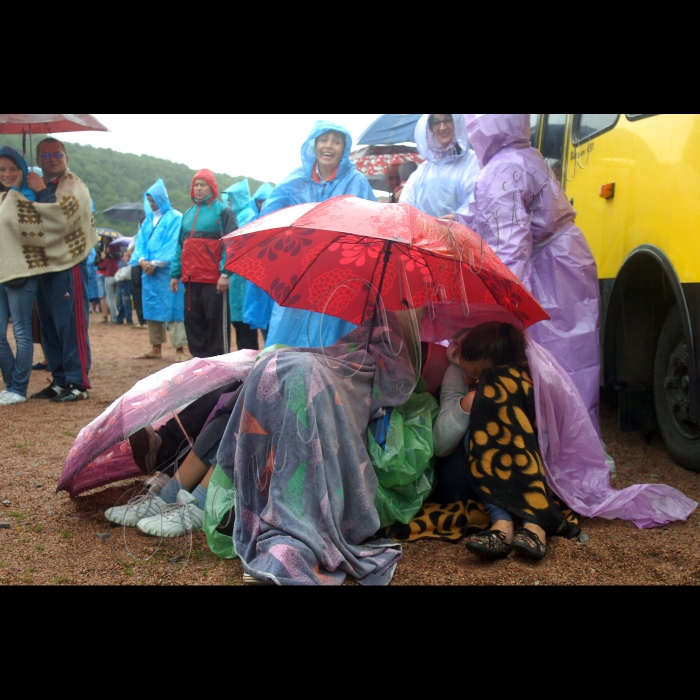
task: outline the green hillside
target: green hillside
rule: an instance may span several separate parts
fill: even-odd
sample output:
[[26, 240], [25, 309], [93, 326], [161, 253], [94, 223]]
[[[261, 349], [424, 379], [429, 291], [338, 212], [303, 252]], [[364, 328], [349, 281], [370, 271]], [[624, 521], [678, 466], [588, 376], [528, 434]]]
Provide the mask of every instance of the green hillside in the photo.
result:
[[[192, 204], [189, 194], [191, 181], [196, 172], [185, 165], [145, 155], [126, 154], [107, 149], [75, 144], [65, 139], [70, 159], [70, 169], [87, 184], [96, 207], [95, 219], [98, 227], [110, 227], [130, 236], [136, 233], [139, 225], [111, 220], [102, 214], [102, 210], [119, 203], [142, 201], [144, 193], [159, 177], [164, 180], [173, 207], [184, 213]], [[8, 145], [22, 153], [22, 136], [0, 136], [0, 147]], [[217, 181], [221, 191], [245, 177], [216, 173]], [[263, 183], [248, 177], [251, 194]], [[39, 138], [32, 143], [35, 148]], [[34, 165], [34, 158], [30, 164], [27, 154], [28, 164]]]

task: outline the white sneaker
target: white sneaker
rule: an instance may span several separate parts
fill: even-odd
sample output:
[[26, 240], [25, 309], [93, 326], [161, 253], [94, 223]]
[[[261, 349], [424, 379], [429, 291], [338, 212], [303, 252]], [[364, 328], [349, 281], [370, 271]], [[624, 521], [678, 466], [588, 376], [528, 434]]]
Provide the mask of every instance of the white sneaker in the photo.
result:
[[122, 525], [132, 527], [136, 526], [139, 521], [150, 516], [154, 516], [161, 512], [168, 504], [164, 501], [152, 491], [132, 498], [127, 504], [110, 508], [105, 512], [105, 516], [109, 521], [118, 525]]
[[15, 393], [7, 391], [3, 391], [0, 395], [0, 405], [10, 405], [23, 403], [28, 400], [24, 397]]
[[178, 494], [176, 503], [167, 505], [161, 509], [160, 514], [150, 517], [146, 517], [138, 522], [137, 526], [139, 530], [147, 534], [159, 537], [179, 537], [189, 533], [198, 532], [202, 530], [204, 515], [204, 511], [198, 507], [196, 498], [190, 493], [183, 489]]

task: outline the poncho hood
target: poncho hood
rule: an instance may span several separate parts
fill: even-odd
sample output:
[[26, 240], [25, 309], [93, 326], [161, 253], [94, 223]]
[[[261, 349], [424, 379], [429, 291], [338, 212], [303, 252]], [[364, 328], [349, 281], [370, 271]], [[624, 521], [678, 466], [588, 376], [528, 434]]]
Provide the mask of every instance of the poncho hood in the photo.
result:
[[[469, 140], [464, 115], [460, 114], [453, 114], [454, 124], [454, 137], [452, 142], [445, 150], [441, 147], [428, 125], [431, 114], [424, 114], [419, 120], [415, 128], [415, 140], [419, 153], [425, 160], [435, 164], [454, 162], [464, 157], [469, 149]], [[459, 145], [461, 149], [460, 154], [455, 153], [455, 145]]]
[[191, 182], [191, 191], [190, 195], [195, 203], [194, 184], [196, 180], [200, 179], [205, 181], [212, 190], [212, 195], [206, 200], [202, 204], [206, 202], [209, 203], [215, 200], [219, 197], [219, 188], [214, 173], [208, 169], [202, 169], [196, 173]]
[[251, 198], [252, 203], [255, 204], [259, 200], [266, 201], [274, 190], [274, 186], [268, 182], [262, 184]]
[[505, 148], [513, 148], [517, 149], [530, 147], [530, 114], [466, 114], [466, 119], [469, 141], [477, 156], [481, 169], [498, 153]]
[[350, 160], [350, 155], [352, 147], [352, 138], [347, 129], [335, 123], [323, 120], [319, 120], [315, 124], [310, 134], [301, 149], [302, 167], [304, 171], [309, 178], [313, 178], [313, 170], [317, 161], [315, 146], [316, 139], [323, 134], [329, 131], [335, 131], [341, 133], [345, 138], [345, 148], [338, 169], [336, 179], [341, 178], [355, 167]]
[[153, 211], [146, 195], [150, 195], [154, 200], [160, 211], [161, 215], [163, 215], [172, 209], [172, 208], [163, 179], [158, 179], [146, 192], [144, 196], [144, 211], [147, 218], [153, 218]]
[[226, 204], [230, 201], [230, 205], [237, 218], [250, 202], [250, 191], [248, 179], [246, 178], [233, 184], [222, 192], [222, 198]]
[[20, 187], [18, 188], [25, 197], [31, 201], [36, 201], [36, 197], [34, 191], [29, 188], [26, 182], [28, 171], [28, 167], [26, 162], [19, 152], [8, 146], [0, 148], [0, 158], [5, 157], [13, 160], [23, 173], [22, 183]]

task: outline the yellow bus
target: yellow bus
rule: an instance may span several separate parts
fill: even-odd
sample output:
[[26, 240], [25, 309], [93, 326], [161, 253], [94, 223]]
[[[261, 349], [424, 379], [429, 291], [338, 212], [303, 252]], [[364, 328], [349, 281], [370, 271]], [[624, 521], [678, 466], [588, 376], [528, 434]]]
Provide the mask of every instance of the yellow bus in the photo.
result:
[[700, 115], [684, 114], [531, 114], [532, 142], [542, 152], [577, 212], [577, 223], [587, 238], [597, 262], [602, 297], [601, 336], [603, 394], [616, 392], [620, 426], [622, 430], [660, 431], [670, 454], [685, 468], [700, 472], [700, 252], [693, 239], [700, 230]]

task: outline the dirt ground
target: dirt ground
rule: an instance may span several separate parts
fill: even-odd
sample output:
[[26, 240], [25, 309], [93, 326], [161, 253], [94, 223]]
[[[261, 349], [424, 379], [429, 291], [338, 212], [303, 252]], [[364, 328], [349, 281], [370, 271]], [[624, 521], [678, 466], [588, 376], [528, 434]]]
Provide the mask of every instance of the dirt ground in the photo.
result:
[[[79, 431], [140, 379], [174, 361], [174, 349], [165, 345], [163, 361], [137, 361], [131, 357], [148, 349], [148, 331], [98, 323], [101, 317], [93, 314], [90, 329], [93, 363], [89, 401], [60, 405], [34, 399], [16, 406], [0, 406], [0, 585], [242, 585], [242, 567], [237, 560], [221, 560], [209, 551], [203, 533], [162, 543], [133, 529], [110, 528], [103, 511], [128, 497], [136, 481], [120, 483], [70, 499], [66, 493], [54, 493], [68, 451]], [[584, 542], [552, 538], [546, 559], [535, 564], [514, 556], [494, 562], [484, 562], [458, 544], [425, 541], [406, 545], [391, 585], [398, 586], [437, 585], [596, 585], [698, 585], [700, 579], [700, 517], [696, 510], [687, 522], [641, 531], [628, 521], [583, 520]], [[616, 489], [639, 483], [663, 483], [675, 487], [694, 500], [700, 501], [700, 474], [684, 470], [672, 461], [658, 435], [648, 444], [641, 434], [619, 432], [613, 410], [605, 409], [602, 420], [605, 441], [617, 464], [618, 475], [613, 484]], [[42, 390], [50, 376], [47, 371], [33, 371], [29, 393]]]

